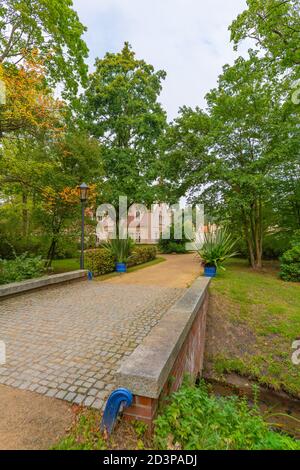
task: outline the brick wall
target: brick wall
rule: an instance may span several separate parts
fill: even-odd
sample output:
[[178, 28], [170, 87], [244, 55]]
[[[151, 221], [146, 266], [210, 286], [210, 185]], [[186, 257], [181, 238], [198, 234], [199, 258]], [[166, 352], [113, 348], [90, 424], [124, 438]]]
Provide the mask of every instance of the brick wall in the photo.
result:
[[151, 426], [156, 415], [160, 400], [175, 391], [179, 388], [186, 373], [196, 380], [202, 374], [205, 343], [206, 321], [208, 306], [208, 292], [206, 291], [203, 302], [196, 316], [184, 342], [176, 358], [168, 378], [158, 399], [135, 395], [133, 404], [131, 407], [124, 410], [124, 416], [128, 419], [135, 419], [143, 421]]

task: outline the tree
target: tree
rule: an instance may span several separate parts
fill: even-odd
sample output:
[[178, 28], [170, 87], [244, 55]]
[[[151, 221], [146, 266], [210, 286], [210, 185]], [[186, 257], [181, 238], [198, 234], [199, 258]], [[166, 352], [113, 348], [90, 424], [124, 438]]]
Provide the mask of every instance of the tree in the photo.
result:
[[90, 75], [87, 89], [82, 98], [84, 124], [92, 136], [96, 138], [101, 142], [103, 150], [104, 171], [106, 178], [104, 185], [104, 190], [107, 200], [117, 207], [119, 195], [127, 196], [129, 204], [136, 202], [150, 204], [155, 198], [156, 165], [158, 160], [159, 152], [157, 143], [166, 125], [166, 115], [157, 100], [161, 90], [161, 82], [165, 77], [165, 72], [161, 71], [155, 72], [152, 66], [143, 61], [137, 59], [129, 44], [125, 43], [123, 50], [117, 54], [107, 53], [103, 59], [96, 59], [96, 71]]
[[37, 54], [43, 61], [47, 72], [47, 76], [52, 83], [64, 82], [67, 90], [76, 94], [79, 83], [84, 83], [87, 72], [87, 67], [84, 61], [88, 54], [88, 49], [82, 37], [86, 29], [80, 22], [77, 14], [72, 8], [72, 0], [2, 0], [0, 7], [0, 63], [10, 62], [17, 65]]
[[251, 51], [249, 60], [239, 58], [232, 67], [225, 66], [217, 87], [207, 95], [208, 109], [207, 115], [201, 111], [184, 110], [173, 126], [175, 135], [169, 156], [171, 160], [170, 166], [178, 161], [182, 169], [177, 173], [183, 177], [183, 189], [189, 189], [191, 201], [205, 203], [206, 211], [214, 215], [219, 223], [230, 223], [231, 228], [235, 227], [247, 245], [249, 259], [253, 268], [260, 269], [262, 265], [264, 231], [270, 227], [275, 221], [272, 204], [280, 175], [289, 163], [296, 162], [299, 157], [299, 133], [290, 112], [290, 100], [286, 100], [290, 92], [290, 78], [284, 76], [265, 59], [261, 59]]
[[176, 203], [182, 196], [187, 196], [195, 181], [194, 176], [196, 171], [199, 172], [201, 164], [203, 172], [209, 161], [209, 157], [207, 154], [208, 135], [209, 137], [211, 123], [209, 115], [198, 107], [194, 110], [184, 106], [179, 111], [178, 117], [167, 127], [166, 131], [161, 140], [161, 145], [162, 153], [159, 164], [159, 170], [161, 186], [162, 200], [166, 200], [171, 203]]
[[247, 0], [248, 9], [241, 13], [234, 22], [230, 25], [231, 34], [231, 38], [234, 42], [236, 47], [240, 41], [248, 37], [255, 40], [259, 47], [267, 51], [274, 59], [280, 59], [285, 66], [300, 65], [300, 9], [299, 0]]
[[31, 62], [24, 62], [22, 67], [18, 68], [11, 64], [0, 64], [0, 80], [4, 86], [5, 100], [0, 106], [0, 139], [6, 134], [12, 132], [22, 132], [29, 131], [33, 133], [37, 130], [42, 128], [46, 129], [50, 127], [58, 129], [60, 116], [62, 110], [67, 111], [61, 100], [54, 99], [51, 91], [46, 83], [44, 69], [37, 61]]
[[89, 200], [90, 208], [95, 204], [96, 189], [99, 189], [102, 175], [101, 154], [99, 143], [82, 132], [66, 129], [63, 133], [58, 134], [43, 130], [35, 139], [23, 134], [19, 139], [4, 139], [2, 146], [2, 157], [0, 161], [0, 176], [1, 198], [4, 203], [2, 210], [10, 208], [14, 220], [19, 217], [19, 222], [14, 228], [25, 241], [31, 233], [38, 238], [46, 233], [49, 244], [45, 254], [48, 260], [49, 267], [57, 249], [57, 245], [64, 231], [70, 231], [74, 222], [76, 226], [80, 228], [80, 206], [77, 186], [84, 180], [90, 184], [91, 188]]

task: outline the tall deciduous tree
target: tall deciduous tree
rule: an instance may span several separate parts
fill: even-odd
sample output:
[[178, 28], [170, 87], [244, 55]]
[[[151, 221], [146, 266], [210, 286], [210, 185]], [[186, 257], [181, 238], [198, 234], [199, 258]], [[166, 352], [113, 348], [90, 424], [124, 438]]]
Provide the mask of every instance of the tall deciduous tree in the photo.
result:
[[298, 155], [289, 155], [289, 145], [285, 145], [287, 141], [297, 139], [297, 128], [290, 125], [290, 116], [285, 104], [290, 92], [290, 81], [282, 77], [277, 73], [275, 65], [271, 68], [269, 63], [251, 53], [250, 60], [238, 59], [233, 67], [225, 67], [217, 89], [211, 91], [207, 97], [213, 125], [211, 155], [212, 159], [211, 174], [211, 187], [207, 191], [213, 190], [219, 199], [225, 203], [233, 221], [239, 221], [246, 243], [252, 268], [261, 268], [262, 261], [264, 230], [269, 228], [272, 221], [267, 218], [272, 195], [276, 188], [278, 174], [286, 161], [293, 161]]
[[254, 39], [260, 47], [270, 53], [273, 58], [280, 59], [285, 66], [300, 65], [300, 7], [299, 0], [247, 0], [248, 9], [241, 13], [231, 25], [231, 37], [236, 46], [242, 39], [249, 38]]
[[172, 203], [176, 203], [180, 197], [187, 196], [192, 187], [195, 182], [195, 172], [199, 173], [200, 169], [205, 172], [205, 167], [209, 164], [208, 145], [208, 141], [210, 133], [211, 121], [209, 115], [198, 107], [194, 110], [188, 107], [184, 106], [179, 111], [178, 117], [168, 126], [161, 141], [162, 156], [161, 155], [159, 168], [162, 193], [162, 200], [167, 200]]
[[[14, 227], [13, 231], [23, 237], [25, 248], [27, 239], [30, 233], [35, 234], [37, 238], [43, 234], [47, 236], [49, 243], [46, 255], [49, 266], [56, 251], [57, 245], [63, 231], [79, 217], [80, 211], [80, 204], [77, 186], [84, 180], [94, 188], [99, 187], [102, 175], [101, 150], [98, 141], [81, 132], [73, 130], [59, 133], [41, 130], [34, 140], [29, 135], [23, 134], [19, 139], [3, 139], [2, 148], [3, 155], [0, 159], [0, 197], [3, 203], [2, 211], [9, 207], [14, 213], [14, 217], [20, 222]], [[89, 205], [93, 204], [90, 196]], [[76, 225], [80, 227], [79, 220]]]
[[88, 49], [82, 37], [86, 29], [80, 22], [77, 14], [72, 8], [72, 0], [2, 0], [0, 6], [0, 63], [10, 62], [16, 64], [21, 64], [24, 59], [28, 60], [32, 55], [38, 54], [43, 61], [47, 71], [48, 78], [54, 83], [63, 82], [69, 91], [76, 92], [79, 84], [85, 81], [87, 72], [85, 60], [88, 54]]
[[126, 195], [130, 204], [134, 202], [151, 203], [155, 197], [155, 187], [153, 183], [156, 178], [156, 165], [158, 158], [158, 148], [157, 143], [166, 124], [166, 115], [158, 101], [158, 97], [161, 91], [161, 83], [165, 76], [165, 72], [161, 71], [155, 72], [153, 67], [142, 60], [137, 59], [129, 44], [125, 43], [123, 50], [117, 54], [107, 53], [103, 59], [97, 59], [95, 72], [90, 75], [87, 89], [82, 99], [84, 114], [84, 120], [90, 133], [101, 142], [103, 149], [104, 169], [107, 179], [105, 185], [106, 194], [109, 201], [116, 205], [120, 195]]
[[261, 268], [262, 262], [264, 231], [272, 226], [276, 219], [271, 216], [273, 199], [279, 180], [285, 180], [288, 176], [284, 172], [289, 163], [295, 163], [299, 157], [299, 133], [289, 109], [291, 101], [286, 99], [290, 93], [290, 79], [277, 72], [275, 63], [272, 68], [269, 62], [251, 53], [249, 61], [239, 58], [232, 67], [225, 66], [217, 87], [207, 95], [208, 109], [208, 116], [200, 111], [184, 110], [180, 118], [176, 120], [173, 130], [174, 134], [173, 148], [169, 154], [171, 162], [179, 162], [179, 175], [183, 175], [183, 187], [190, 190], [191, 200], [205, 202], [208, 209], [218, 215], [218, 220], [226, 220], [238, 229], [246, 242], [250, 261], [253, 268]]

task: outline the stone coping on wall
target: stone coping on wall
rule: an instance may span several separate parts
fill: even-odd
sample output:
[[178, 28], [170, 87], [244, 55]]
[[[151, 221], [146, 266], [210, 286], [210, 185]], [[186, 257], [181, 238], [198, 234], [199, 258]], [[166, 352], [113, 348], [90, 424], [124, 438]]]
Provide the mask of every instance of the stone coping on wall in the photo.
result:
[[173, 366], [180, 351], [189, 333], [195, 319], [202, 305], [206, 295], [210, 281], [210, 279], [205, 277], [198, 277], [192, 285], [176, 304], [171, 307], [156, 326], [152, 329], [150, 333], [128, 358], [123, 361], [116, 375], [116, 380], [117, 386], [129, 389], [134, 395], [158, 399], [164, 386], [167, 381]]
[[39, 278], [18, 282], [7, 284], [0, 286], [0, 299], [5, 298], [23, 293], [34, 290], [66, 282], [83, 279], [87, 277], [87, 270], [79, 270], [75, 271], [53, 275], [45, 276]]

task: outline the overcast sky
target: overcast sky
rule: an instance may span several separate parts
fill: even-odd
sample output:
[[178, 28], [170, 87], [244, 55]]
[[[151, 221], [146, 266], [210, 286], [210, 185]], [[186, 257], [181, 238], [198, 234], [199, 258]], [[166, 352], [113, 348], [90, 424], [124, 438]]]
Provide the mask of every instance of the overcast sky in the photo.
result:
[[79, 15], [81, 20], [87, 27], [86, 41], [90, 50], [89, 66], [92, 71], [95, 57], [103, 57], [107, 51], [116, 52], [120, 50], [125, 41], [129, 41], [138, 57], [153, 65], [157, 69], [164, 69], [167, 73], [167, 77], [163, 84], [163, 90], [160, 100], [167, 111], [170, 119], [175, 117], [180, 106], [184, 105], [205, 107], [204, 97], [209, 90], [216, 85], [218, 76], [222, 70], [222, 66], [227, 63], [232, 63], [238, 54], [233, 51], [233, 46], [230, 42], [230, 34], [227, 28], [235, 17], [246, 8], [246, 0], [73, 0], [75, 8]]

